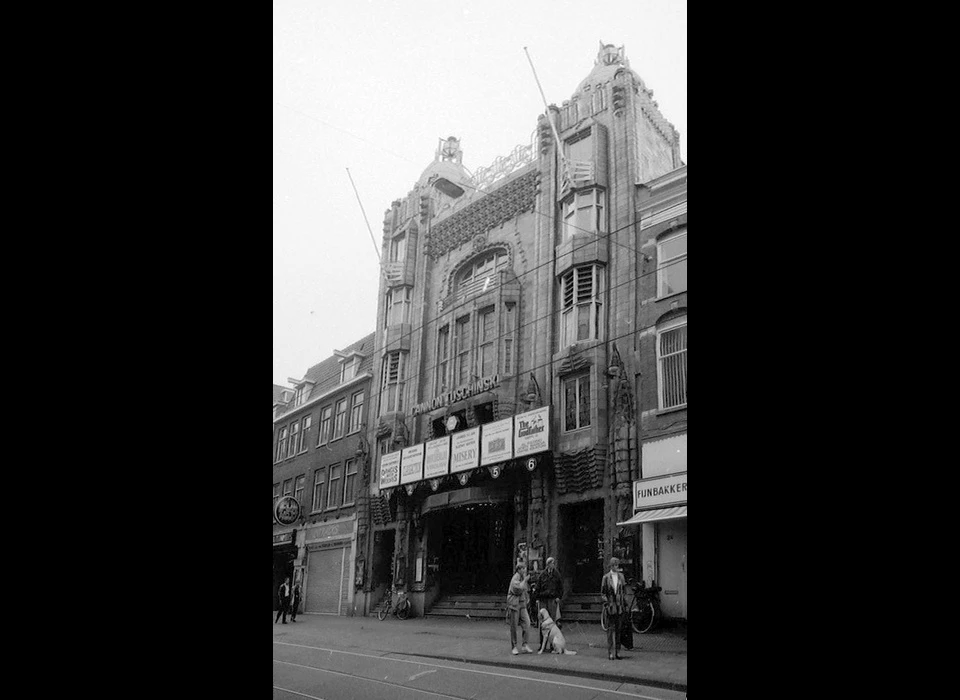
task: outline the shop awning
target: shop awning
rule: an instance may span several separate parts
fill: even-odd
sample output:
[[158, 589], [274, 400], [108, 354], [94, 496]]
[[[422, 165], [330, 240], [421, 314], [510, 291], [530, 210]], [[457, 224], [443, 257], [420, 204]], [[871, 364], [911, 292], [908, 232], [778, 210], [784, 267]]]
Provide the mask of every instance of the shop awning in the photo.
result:
[[627, 521], [617, 523], [618, 526], [636, 525], [641, 523], [675, 519], [687, 517], [687, 505], [668, 508], [642, 511], [637, 513]]

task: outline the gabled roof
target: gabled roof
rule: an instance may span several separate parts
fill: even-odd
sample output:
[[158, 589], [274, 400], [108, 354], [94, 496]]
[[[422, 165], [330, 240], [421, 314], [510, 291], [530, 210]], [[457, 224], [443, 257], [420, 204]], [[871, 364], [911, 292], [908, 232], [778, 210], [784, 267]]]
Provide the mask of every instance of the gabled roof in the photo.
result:
[[[357, 369], [357, 374], [371, 371], [373, 366], [375, 334], [374, 332], [340, 350], [336, 350], [334, 354], [308, 369], [300, 381], [313, 382], [312, 386], [307, 384], [307, 394], [304, 401], [308, 401], [313, 397], [321, 395], [337, 387], [340, 383], [340, 376], [342, 357], [358, 353], [364, 356]], [[278, 411], [277, 418], [300, 407], [291, 405], [285, 410]]]

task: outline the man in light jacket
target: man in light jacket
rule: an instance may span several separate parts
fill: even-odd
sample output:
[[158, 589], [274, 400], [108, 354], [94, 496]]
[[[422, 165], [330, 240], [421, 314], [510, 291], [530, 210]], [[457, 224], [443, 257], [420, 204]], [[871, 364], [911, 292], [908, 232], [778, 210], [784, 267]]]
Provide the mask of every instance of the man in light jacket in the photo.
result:
[[521, 562], [517, 564], [514, 576], [512, 578], [508, 589], [507, 600], [508, 613], [510, 617], [510, 625], [512, 652], [516, 656], [519, 652], [517, 645], [517, 623], [520, 622], [522, 629], [522, 648], [524, 653], [534, 653], [528, 644], [530, 621], [528, 609], [529, 602], [528, 583], [528, 577], [525, 564]]

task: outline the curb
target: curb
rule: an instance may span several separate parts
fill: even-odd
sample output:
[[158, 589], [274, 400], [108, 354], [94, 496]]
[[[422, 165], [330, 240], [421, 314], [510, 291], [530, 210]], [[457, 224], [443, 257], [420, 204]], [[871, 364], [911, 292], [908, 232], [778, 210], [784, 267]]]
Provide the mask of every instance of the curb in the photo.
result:
[[622, 683], [631, 683], [687, 693], [687, 685], [680, 683], [623, 674], [615, 674], [547, 666], [542, 667], [488, 659], [470, 658], [460, 656], [436, 655], [421, 653], [391, 652], [390, 654], [401, 656], [409, 656], [505, 668], [513, 670], [522, 669], [527, 669], [531, 671], [584, 678], [588, 679]]

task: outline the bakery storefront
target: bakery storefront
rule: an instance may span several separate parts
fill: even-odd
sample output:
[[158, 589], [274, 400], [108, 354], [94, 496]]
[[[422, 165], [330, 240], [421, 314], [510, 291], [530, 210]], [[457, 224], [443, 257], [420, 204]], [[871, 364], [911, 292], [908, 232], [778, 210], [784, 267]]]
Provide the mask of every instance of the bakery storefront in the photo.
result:
[[635, 481], [633, 485], [634, 516], [618, 525], [641, 528], [641, 536], [643, 559], [643, 579], [649, 585], [655, 583], [660, 586], [660, 607], [665, 618], [687, 620], [687, 501], [686, 432], [679, 435], [644, 443], [642, 454], [644, 478]]

